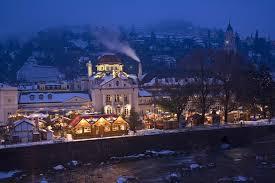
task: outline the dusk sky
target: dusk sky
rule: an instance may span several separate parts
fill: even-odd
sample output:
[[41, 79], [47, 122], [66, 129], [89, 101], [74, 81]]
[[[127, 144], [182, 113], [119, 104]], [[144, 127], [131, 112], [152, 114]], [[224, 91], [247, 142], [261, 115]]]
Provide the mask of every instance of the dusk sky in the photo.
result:
[[261, 35], [266, 36], [270, 35], [275, 40], [275, 25], [274, 21], [275, 15], [275, 0], [232, 0], [228, 1], [224, 0], [74, 0], [50, 0], [46, 1], [30, 0], [2, 0], [0, 3], [0, 34], [3, 35], [26, 32], [33, 32], [47, 27], [63, 25], [79, 25], [83, 24], [102, 25], [117, 25], [126, 24], [130, 25], [134, 24], [138, 26], [153, 23], [158, 23], [164, 20], [186, 20], [198, 25], [211, 28], [213, 27], [225, 29], [229, 19], [230, 19], [235, 30], [239, 32], [242, 36], [249, 35], [259, 29]]

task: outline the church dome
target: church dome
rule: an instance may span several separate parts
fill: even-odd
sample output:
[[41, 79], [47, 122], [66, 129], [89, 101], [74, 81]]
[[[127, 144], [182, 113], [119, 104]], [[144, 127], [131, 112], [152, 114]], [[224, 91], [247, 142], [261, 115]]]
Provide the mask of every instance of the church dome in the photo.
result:
[[114, 54], [106, 54], [104, 55], [99, 57], [98, 62], [98, 64], [122, 64], [122, 62], [120, 58], [119, 58]]

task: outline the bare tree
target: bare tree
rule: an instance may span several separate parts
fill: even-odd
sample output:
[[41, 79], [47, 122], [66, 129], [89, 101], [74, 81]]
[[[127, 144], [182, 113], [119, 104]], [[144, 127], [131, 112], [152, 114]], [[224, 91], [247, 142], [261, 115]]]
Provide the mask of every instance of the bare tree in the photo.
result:
[[162, 96], [160, 97], [156, 100], [156, 103], [166, 110], [177, 115], [177, 119], [178, 123], [180, 121], [180, 117], [182, 113], [186, 107], [187, 104], [189, 99], [193, 94], [193, 86], [190, 84], [183, 85], [177, 84], [179, 85], [175, 85], [167, 87], [167, 86], [162, 89]]
[[220, 102], [222, 103], [224, 110], [224, 122], [227, 123], [228, 121], [228, 113], [236, 106], [235, 103], [234, 97], [236, 90], [236, 85], [237, 87], [241, 77], [242, 77], [246, 70], [248, 65], [243, 57], [233, 52], [229, 52], [224, 50], [217, 50], [213, 55], [213, 61], [211, 67], [213, 77], [217, 79], [220, 90], [220, 94], [221, 98]]
[[202, 122], [201, 120], [202, 125], [204, 123], [206, 114], [211, 104], [212, 99], [211, 94], [211, 86], [212, 88], [210, 64], [211, 64], [211, 53], [212, 51], [208, 49], [195, 49], [189, 55], [185, 56], [182, 62], [182, 66], [185, 71], [195, 80], [192, 84], [195, 90], [195, 95], [194, 99], [199, 109], [199, 113], [200, 111], [202, 116]]

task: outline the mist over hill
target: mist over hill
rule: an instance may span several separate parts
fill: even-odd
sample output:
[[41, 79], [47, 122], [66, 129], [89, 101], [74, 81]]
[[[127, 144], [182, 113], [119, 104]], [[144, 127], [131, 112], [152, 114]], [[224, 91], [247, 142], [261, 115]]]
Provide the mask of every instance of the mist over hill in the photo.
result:
[[[131, 58], [115, 49], [111, 49], [102, 43], [94, 33], [97, 32], [103, 32], [109, 29], [109, 27], [84, 25], [82, 26], [63, 26], [48, 28], [32, 34], [27, 40], [25, 35], [14, 37], [7, 37], [0, 42], [0, 82], [16, 82], [16, 73], [25, 63], [32, 62], [39, 65], [48, 65], [56, 67], [64, 74], [66, 79], [72, 79], [82, 75], [86, 75], [86, 63], [89, 59], [95, 65], [99, 55], [105, 52], [114, 52], [118, 54], [126, 65], [125, 70], [130, 73], [136, 73], [137, 67], [137, 63]], [[120, 41], [128, 44], [134, 51], [140, 59], [143, 65], [145, 72], [156, 73], [163, 73], [162, 71], [167, 70], [164, 66], [152, 63], [152, 57], [159, 55], [166, 55], [171, 56], [178, 60], [180, 59], [193, 48], [204, 47], [219, 48], [223, 47], [224, 39], [224, 34], [223, 30], [202, 28], [185, 21], [165, 21], [158, 24], [141, 27], [136, 26], [120, 27], [114, 28], [118, 32], [117, 39]], [[264, 55], [265, 59], [269, 58], [271, 47], [266, 46], [266, 40], [262, 40], [257, 49], [260, 54]], [[248, 45], [244, 39], [239, 49], [246, 55], [251, 49], [255, 49], [253, 45]], [[164, 73], [169, 74], [169, 72]]]

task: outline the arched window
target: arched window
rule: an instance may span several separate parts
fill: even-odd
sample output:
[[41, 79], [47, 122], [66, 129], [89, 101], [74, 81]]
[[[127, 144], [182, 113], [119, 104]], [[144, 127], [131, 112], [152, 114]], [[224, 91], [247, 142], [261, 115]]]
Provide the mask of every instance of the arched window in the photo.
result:
[[119, 81], [116, 81], [116, 86], [119, 86]]
[[111, 107], [108, 107], [106, 111], [107, 114], [111, 114], [112, 112], [112, 111]]
[[39, 99], [42, 100], [43, 100], [44, 97], [43, 94], [39, 94]]
[[30, 100], [34, 100], [35, 98], [35, 96], [34, 95], [30, 95]]
[[125, 107], [124, 109], [124, 113], [125, 115], [129, 115], [129, 111], [128, 107]]
[[52, 98], [52, 94], [48, 94], [48, 99], [51, 100]]

